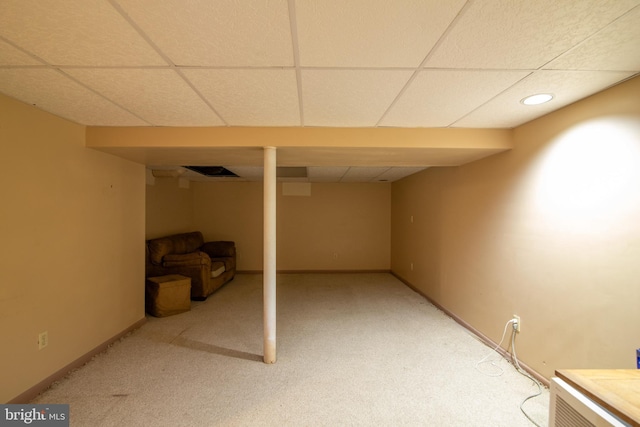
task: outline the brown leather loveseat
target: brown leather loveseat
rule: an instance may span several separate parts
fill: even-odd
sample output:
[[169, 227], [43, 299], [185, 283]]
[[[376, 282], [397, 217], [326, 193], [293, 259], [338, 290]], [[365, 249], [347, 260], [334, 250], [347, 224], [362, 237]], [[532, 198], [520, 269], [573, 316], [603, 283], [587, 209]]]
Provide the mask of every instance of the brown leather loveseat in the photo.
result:
[[151, 277], [178, 274], [191, 278], [191, 300], [204, 300], [224, 284], [233, 279], [236, 269], [236, 251], [234, 242], [226, 241], [205, 242], [202, 233], [197, 231], [147, 240], [147, 253], [146, 276]]

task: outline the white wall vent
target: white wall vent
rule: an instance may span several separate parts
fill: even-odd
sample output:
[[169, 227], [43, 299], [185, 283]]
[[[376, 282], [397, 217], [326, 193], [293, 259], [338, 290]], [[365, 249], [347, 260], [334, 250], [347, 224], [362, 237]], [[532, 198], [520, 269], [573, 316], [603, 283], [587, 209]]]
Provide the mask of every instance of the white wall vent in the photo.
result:
[[550, 388], [549, 427], [630, 427], [631, 425], [623, 421], [589, 398], [559, 378], [555, 377], [551, 379]]

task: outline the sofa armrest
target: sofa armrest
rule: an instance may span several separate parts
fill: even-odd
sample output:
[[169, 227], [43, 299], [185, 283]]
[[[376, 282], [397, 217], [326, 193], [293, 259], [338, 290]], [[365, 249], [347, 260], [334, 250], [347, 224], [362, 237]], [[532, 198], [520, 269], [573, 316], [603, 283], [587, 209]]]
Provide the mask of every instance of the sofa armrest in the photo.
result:
[[204, 252], [197, 251], [199, 252], [188, 253], [186, 254], [169, 254], [164, 256], [162, 263], [163, 267], [197, 266], [204, 265], [210, 266], [211, 260], [209, 256]]
[[201, 246], [200, 250], [206, 252], [211, 258], [224, 257], [232, 257], [236, 255], [236, 250], [234, 241], [214, 241], [212, 242], [206, 242]]

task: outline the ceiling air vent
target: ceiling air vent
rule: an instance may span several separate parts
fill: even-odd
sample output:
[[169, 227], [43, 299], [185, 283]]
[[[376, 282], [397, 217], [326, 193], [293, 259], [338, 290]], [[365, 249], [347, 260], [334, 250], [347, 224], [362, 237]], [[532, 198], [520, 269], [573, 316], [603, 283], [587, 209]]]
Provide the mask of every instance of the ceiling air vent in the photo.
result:
[[183, 166], [186, 168], [202, 175], [209, 177], [239, 177], [235, 173], [221, 166]]

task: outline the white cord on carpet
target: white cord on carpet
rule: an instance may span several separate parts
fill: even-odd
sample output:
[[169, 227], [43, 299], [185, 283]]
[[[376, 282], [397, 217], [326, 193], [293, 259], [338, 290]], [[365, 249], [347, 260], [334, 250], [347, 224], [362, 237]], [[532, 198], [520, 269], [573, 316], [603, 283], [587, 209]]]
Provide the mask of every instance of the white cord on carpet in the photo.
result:
[[[476, 363], [475, 368], [480, 372], [488, 376], [495, 377], [500, 376], [504, 373], [503, 369], [495, 364], [495, 360], [487, 360], [493, 353], [497, 353], [498, 347], [499, 349], [506, 335], [506, 332], [509, 325], [515, 322], [515, 320], [511, 318], [505, 325], [502, 337], [499, 343], [492, 351], [479, 361]], [[542, 427], [538, 423], [533, 420], [526, 412], [523, 407], [524, 403], [533, 398], [542, 394], [541, 386], [539, 382], [520, 367], [517, 357], [515, 345], [515, 338], [516, 334], [514, 329], [512, 332], [511, 346], [512, 352], [511, 356], [513, 364], [517, 372], [533, 381], [538, 386], [538, 392], [525, 398], [520, 405], [520, 410], [528, 420], [538, 427]], [[491, 363], [491, 365], [499, 369], [499, 373], [495, 374], [491, 374], [484, 372], [480, 369], [480, 365], [484, 363]], [[499, 362], [505, 358], [500, 357]]]
[[538, 388], [538, 392], [534, 394], [529, 396], [522, 401], [520, 405], [520, 409], [523, 414], [534, 424], [538, 427], [542, 427], [532, 419], [525, 411], [523, 407], [524, 403], [533, 398], [538, 396], [542, 394], [542, 391], [540, 383], [520, 367], [517, 357], [516, 353], [515, 342], [515, 338], [516, 334], [515, 331], [512, 334], [512, 358], [517, 371], [522, 375], [532, 380], [536, 384]]
[[[496, 377], [500, 376], [505, 372], [502, 368], [496, 365], [495, 360], [485, 360], [495, 352], [497, 354], [497, 350], [501, 345], [506, 335], [506, 332], [509, 325], [515, 321], [512, 319], [506, 323], [501, 340], [495, 348], [483, 358], [477, 362], [475, 366], [477, 370], [487, 376]], [[490, 374], [481, 370], [480, 367], [484, 363], [492, 363], [490, 364], [495, 367], [500, 371], [496, 374]], [[501, 356], [498, 360], [499, 361], [505, 360]]]

